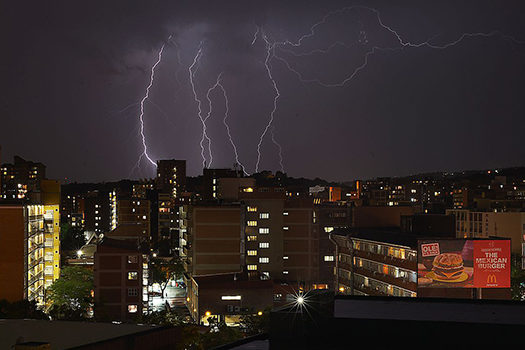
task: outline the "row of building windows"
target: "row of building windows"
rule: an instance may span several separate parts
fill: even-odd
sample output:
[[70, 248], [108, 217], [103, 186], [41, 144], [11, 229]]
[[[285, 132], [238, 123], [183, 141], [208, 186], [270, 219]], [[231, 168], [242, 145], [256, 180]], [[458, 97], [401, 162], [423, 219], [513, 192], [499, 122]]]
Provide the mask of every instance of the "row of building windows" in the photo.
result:
[[367, 288], [372, 289], [376, 291], [390, 296], [405, 297], [415, 297], [417, 296], [416, 292], [411, 291], [377, 280], [356, 274], [355, 273], [354, 280], [354, 288], [361, 288], [366, 290]]
[[410, 282], [417, 282], [417, 276], [416, 272], [408, 270], [394, 266], [373, 261], [366, 259], [354, 257], [354, 265], [374, 273], [382, 274], [391, 276], [396, 278], [400, 278]]
[[417, 261], [417, 252], [412, 250], [377, 243], [361, 241], [357, 240], [352, 240], [354, 249], [357, 250], [398, 258], [413, 261]]

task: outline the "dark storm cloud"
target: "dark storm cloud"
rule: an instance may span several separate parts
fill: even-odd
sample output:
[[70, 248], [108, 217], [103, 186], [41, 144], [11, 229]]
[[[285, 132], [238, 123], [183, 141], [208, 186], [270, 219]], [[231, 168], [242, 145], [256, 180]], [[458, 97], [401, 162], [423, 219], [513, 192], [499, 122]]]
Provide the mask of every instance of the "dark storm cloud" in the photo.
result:
[[[341, 1], [52, 1], [4, 2], [0, 17], [4, 48], [1, 59], [2, 80], [0, 138], [2, 161], [8, 161], [15, 154], [47, 164], [49, 176], [83, 181], [116, 179], [128, 176], [142, 150], [139, 137], [138, 104], [144, 94], [160, 46], [166, 44], [163, 61], [158, 67], [145, 114], [147, 142], [153, 158], [187, 158], [191, 175], [201, 172], [200, 141], [201, 129], [188, 79], [188, 69], [202, 40], [203, 55], [194, 80], [206, 115], [207, 107], [206, 93], [221, 71], [229, 99], [231, 132], [238, 145], [240, 160], [253, 172], [258, 139], [268, 120], [275, 93], [264, 66], [266, 52], [261, 36], [252, 47], [251, 43], [258, 26], [262, 26], [270, 40], [296, 40], [329, 11], [359, 3]], [[323, 177], [337, 180], [430, 171], [522, 165], [525, 158], [522, 136], [525, 129], [524, 74], [524, 47], [496, 37], [470, 39], [446, 50], [410, 48], [371, 55], [367, 67], [342, 88], [324, 88], [314, 84], [303, 84], [277, 59], [270, 63], [281, 94], [275, 118], [275, 137], [282, 146], [285, 169], [293, 176]], [[383, 21], [412, 43], [432, 39], [437, 45], [456, 40], [463, 32], [488, 32], [496, 30], [525, 41], [524, 8], [521, 2], [402, 2], [380, 1], [361, 3], [379, 10]], [[362, 64], [367, 48], [374, 45], [387, 47], [398, 44], [394, 36], [380, 27], [373, 12], [362, 9], [331, 17], [296, 53], [327, 47], [338, 40], [352, 47], [335, 47], [329, 54], [299, 57], [281, 53], [305, 78], [336, 82]], [[233, 164], [233, 152], [222, 121], [225, 105], [219, 89], [211, 93], [214, 109], [207, 126], [214, 145], [214, 166], [228, 167]], [[278, 169], [278, 150], [268, 134], [262, 145], [261, 168]], [[151, 176], [152, 169], [142, 161], [140, 171], [132, 172], [132, 177]], [[355, 42], [367, 39], [369, 47]]]

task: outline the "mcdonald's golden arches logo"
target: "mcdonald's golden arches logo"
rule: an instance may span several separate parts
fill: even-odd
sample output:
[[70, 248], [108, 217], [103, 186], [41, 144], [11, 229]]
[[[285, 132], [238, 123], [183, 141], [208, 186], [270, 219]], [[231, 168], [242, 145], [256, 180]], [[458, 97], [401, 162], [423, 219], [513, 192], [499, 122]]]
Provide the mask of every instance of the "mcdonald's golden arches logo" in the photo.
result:
[[496, 275], [492, 274], [489, 274], [487, 277], [487, 284], [496, 284], [497, 282]]

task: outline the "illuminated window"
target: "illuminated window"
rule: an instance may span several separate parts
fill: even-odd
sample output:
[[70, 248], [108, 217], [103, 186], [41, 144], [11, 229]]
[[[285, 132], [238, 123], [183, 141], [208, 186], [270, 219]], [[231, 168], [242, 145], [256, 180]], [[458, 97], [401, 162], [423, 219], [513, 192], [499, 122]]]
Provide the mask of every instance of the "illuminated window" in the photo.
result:
[[260, 257], [259, 259], [259, 263], [269, 263], [269, 258], [267, 257]]
[[248, 250], [247, 253], [248, 256], [256, 256], [257, 254], [257, 250]]
[[136, 304], [132, 304], [128, 305], [128, 312], [131, 313], [136, 313], [138, 310], [138, 308]]
[[287, 275], [288, 273], [289, 272], [285, 270], [284, 272], [283, 270], [283, 274]]
[[248, 235], [247, 238], [248, 241], [255, 241], [257, 240], [257, 236], [253, 235]]
[[247, 209], [248, 212], [257, 212], [257, 207], [254, 207], [248, 206]]
[[244, 192], [253, 192], [253, 188], [249, 187], [248, 188], [244, 188], [243, 191]]
[[334, 229], [334, 227], [324, 227], [324, 231], [327, 233], [332, 232]]
[[259, 234], [269, 234], [270, 230], [269, 232], [269, 228], [259, 228]]
[[325, 262], [334, 261], [334, 256], [332, 255], [327, 255], [329, 256], [324, 256], [324, 260]]
[[289, 227], [288, 226], [284, 226], [283, 229], [284, 230], [289, 230]]
[[257, 226], [257, 221], [252, 220], [247, 222], [247, 226], [248, 226], [252, 227]]
[[287, 260], [290, 258], [287, 256], [283, 256], [283, 260]]
[[133, 264], [138, 263], [138, 256], [134, 255], [130, 256], [128, 256], [128, 262], [129, 264]]
[[283, 212], [284, 217], [285, 216], [288, 216], [290, 214], [287, 212]]
[[269, 217], [269, 213], [260, 213], [259, 218], [262, 219], [268, 219]]
[[247, 265], [247, 269], [250, 271], [254, 271], [257, 270], [257, 265]]
[[259, 248], [269, 248], [269, 243], [267, 242], [260, 242], [259, 244]]
[[239, 295], [228, 295], [224, 296], [221, 296], [221, 300], [240, 300], [243, 298]]
[[128, 271], [128, 280], [137, 280], [138, 278], [138, 272], [134, 271], [130, 271], [129, 273]]

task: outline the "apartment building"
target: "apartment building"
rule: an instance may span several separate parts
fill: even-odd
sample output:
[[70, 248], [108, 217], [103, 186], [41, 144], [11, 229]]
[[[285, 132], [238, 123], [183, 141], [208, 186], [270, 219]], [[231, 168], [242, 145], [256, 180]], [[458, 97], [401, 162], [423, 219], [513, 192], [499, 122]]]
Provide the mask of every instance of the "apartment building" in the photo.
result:
[[512, 253], [518, 254], [522, 254], [525, 248], [525, 212], [497, 212], [489, 211], [485, 212], [466, 209], [450, 209], [445, 211], [449, 215], [454, 215], [455, 219], [456, 238], [478, 238], [499, 237], [511, 239], [511, 247]]
[[148, 305], [149, 301], [148, 290], [148, 250], [140, 247], [133, 241], [104, 238], [99, 244], [94, 255], [94, 280], [95, 312], [96, 317], [110, 321], [120, 321], [133, 320], [143, 314], [148, 312]]
[[394, 231], [385, 229], [355, 229], [339, 230], [331, 233], [331, 237], [336, 246], [336, 252], [337, 260], [335, 273], [337, 292], [341, 294], [358, 295], [411, 297], [417, 297], [417, 241], [414, 237]]
[[5, 202], [0, 204], [0, 299], [15, 301], [25, 299], [34, 300], [39, 304], [43, 304], [45, 295], [44, 289], [59, 277], [60, 270], [59, 229], [59, 214], [58, 205], [26, 205], [18, 203], [9, 204]]
[[26, 199], [32, 192], [36, 192], [40, 190], [40, 181], [45, 178], [46, 168], [44, 164], [25, 160], [18, 156], [14, 156], [14, 163], [3, 163], [0, 168], [0, 182], [1, 186], [0, 191], [0, 198], [8, 200]]
[[319, 239], [320, 235], [317, 214], [314, 208], [312, 198], [296, 198], [287, 196], [285, 189], [280, 187], [263, 187], [253, 188], [249, 187], [241, 190], [240, 198], [244, 206], [245, 215], [246, 259], [247, 270], [253, 274], [261, 274], [276, 281], [297, 284], [309, 289], [316, 287], [319, 283]]
[[186, 271], [193, 276], [241, 271], [244, 263], [244, 237], [242, 213], [239, 204], [221, 205], [211, 203], [199, 205], [183, 207], [182, 212], [183, 217], [181, 230], [184, 243], [182, 255], [185, 260]]
[[109, 193], [110, 219], [110, 229], [113, 230], [120, 224], [135, 224], [141, 226], [146, 237], [151, 237], [150, 220], [151, 216], [150, 201], [145, 199], [130, 197], [125, 194], [121, 194], [118, 190], [114, 190]]

